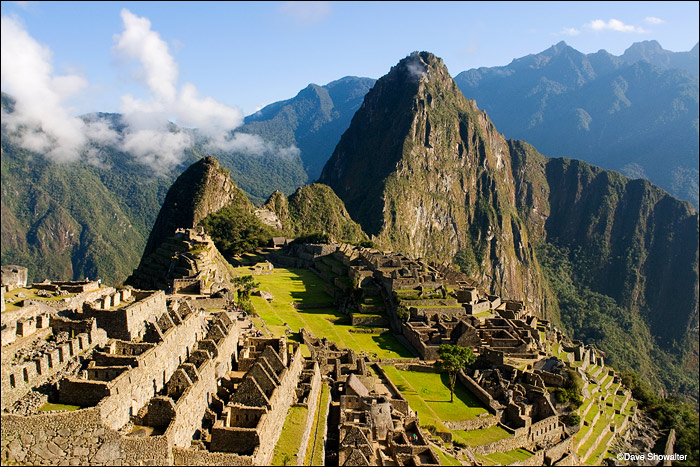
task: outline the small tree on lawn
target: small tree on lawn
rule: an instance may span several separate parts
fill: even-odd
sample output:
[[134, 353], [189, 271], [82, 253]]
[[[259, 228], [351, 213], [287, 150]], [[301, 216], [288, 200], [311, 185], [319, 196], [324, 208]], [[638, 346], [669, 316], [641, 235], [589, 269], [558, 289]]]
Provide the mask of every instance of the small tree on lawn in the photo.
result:
[[461, 371], [474, 362], [476, 358], [470, 348], [453, 345], [444, 344], [439, 347], [438, 352], [440, 359], [436, 364], [439, 369], [448, 373], [449, 377], [451, 396], [450, 402], [453, 402], [454, 396], [454, 389], [457, 377], [460, 371]]
[[248, 300], [253, 289], [259, 286], [259, 283], [255, 282], [252, 275], [244, 275], [246, 276], [237, 277], [232, 280], [233, 284], [238, 288], [238, 294], [239, 300], [244, 301]]

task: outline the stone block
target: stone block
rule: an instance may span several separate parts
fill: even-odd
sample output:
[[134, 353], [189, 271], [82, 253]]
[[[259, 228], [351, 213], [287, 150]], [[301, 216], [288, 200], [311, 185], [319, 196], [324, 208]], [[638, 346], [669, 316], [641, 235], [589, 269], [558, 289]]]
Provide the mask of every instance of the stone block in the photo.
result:
[[52, 349], [48, 354], [48, 364], [49, 368], [53, 368], [57, 366], [58, 366], [61, 361], [60, 353], [59, 349]]

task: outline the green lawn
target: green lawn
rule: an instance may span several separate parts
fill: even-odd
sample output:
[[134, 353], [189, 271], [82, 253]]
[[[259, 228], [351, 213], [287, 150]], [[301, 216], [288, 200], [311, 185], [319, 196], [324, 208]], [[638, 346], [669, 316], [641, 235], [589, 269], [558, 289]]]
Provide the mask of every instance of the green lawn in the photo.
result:
[[50, 403], [46, 403], [38, 409], [41, 411], [74, 411], [82, 408], [76, 405], [56, 404]]
[[484, 457], [496, 463], [503, 465], [509, 465], [521, 461], [525, 460], [533, 456], [534, 454], [524, 449], [518, 449], [502, 453], [500, 452], [495, 452]]
[[[21, 308], [14, 303], [24, 300], [58, 301], [76, 295], [75, 293], [71, 293], [62, 296], [42, 297], [36, 294], [40, 289], [26, 288], [16, 288], [11, 291], [4, 294], [6, 309], [5, 311], [12, 311]], [[25, 298], [17, 297], [21, 293], [25, 294]]]
[[450, 403], [450, 394], [448, 378], [447, 374], [429, 373], [399, 370], [392, 366], [383, 366], [386, 374], [402, 393], [413, 410], [417, 411], [422, 425], [433, 425], [442, 430], [448, 430], [442, 421], [458, 421], [471, 419], [488, 412], [479, 401], [460, 383], [456, 383], [454, 402]]
[[[312, 465], [317, 466], [324, 465], [325, 459], [323, 459], [324, 431], [326, 424], [326, 408], [329, 403], [330, 391], [328, 384], [323, 384], [321, 388], [320, 400], [310, 435], [304, 465]], [[316, 436], [316, 441], [314, 444], [314, 432]]]
[[[255, 281], [260, 283], [259, 288], [272, 294], [274, 298], [269, 302], [257, 296], [250, 297], [254, 306], [272, 334], [283, 336], [286, 329], [285, 323], [295, 334], [302, 328], [319, 337], [326, 337], [342, 348], [350, 348], [358, 352], [364, 351], [372, 355], [376, 353], [379, 358], [412, 358], [411, 353], [397, 341], [395, 337], [388, 331], [380, 333], [364, 334], [350, 332], [364, 327], [350, 325], [350, 317], [340, 313], [334, 307], [295, 309], [292, 303], [307, 306], [332, 302], [331, 298], [324, 290], [326, 283], [312, 272], [304, 269], [293, 269], [275, 268], [273, 274], [268, 275], [254, 276]], [[239, 274], [245, 274], [245, 268], [241, 268]]]
[[512, 433], [510, 433], [498, 425], [495, 425], [489, 428], [469, 431], [459, 430], [453, 430], [453, 439], [473, 447], [479, 446], [492, 443], [510, 437]]
[[290, 407], [278, 441], [274, 451], [274, 455], [271, 463], [273, 466], [290, 465], [297, 465], [297, 455], [303, 434], [308, 412], [308, 408], [301, 406]]
[[448, 454], [444, 452], [440, 449], [434, 446], [433, 445], [433, 450], [437, 455], [440, 461], [440, 465], [453, 466], [460, 466], [463, 464], [459, 460]]

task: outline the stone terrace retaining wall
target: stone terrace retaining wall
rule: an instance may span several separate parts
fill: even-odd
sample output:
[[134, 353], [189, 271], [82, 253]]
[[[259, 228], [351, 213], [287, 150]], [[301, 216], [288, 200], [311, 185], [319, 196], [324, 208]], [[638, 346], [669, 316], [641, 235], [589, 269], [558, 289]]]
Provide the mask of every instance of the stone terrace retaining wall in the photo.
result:
[[218, 379], [231, 369], [231, 355], [235, 353], [239, 335], [237, 322], [234, 322], [228, 334], [218, 345], [218, 358], [214, 358], [203, 363], [198, 369], [199, 377], [180, 397], [175, 405], [175, 416], [164, 433], [174, 446], [188, 447], [195, 431], [200, 427], [202, 419], [209, 403], [208, 396], [217, 392]]
[[319, 401], [320, 392], [322, 379], [319, 366], [317, 362], [314, 362], [314, 371], [311, 383], [311, 389], [307, 400], [309, 401], [307, 407], [308, 409], [306, 422], [300, 445], [297, 454], [297, 465], [303, 465], [307, 447], [308, 445], [311, 432], [314, 427], [314, 421]]
[[[96, 328], [93, 321], [89, 327], [83, 322], [75, 322], [76, 330], [76, 336], [61, 344], [47, 353], [31, 361], [19, 363], [3, 369], [1, 386], [2, 392], [1, 404], [3, 409], [10, 406], [25, 394], [33, 387], [41, 385], [50, 378], [63, 370], [80, 355], [100, 344], [104, 344], [107, 340], [104, 331]], [[86, 326], [90, 329], [86, 332], [81, 331]]]
[[503, 408], [500, 403], [495, 400], [470, 377], [462, 371], [458, 374], [458, 378], [472, 394], [476, 397], [494, 414]]
[[63, 379], [59, 386], [59, 399], [61, 403], [80, 405], [85, 405], [85, 398], [98, 386], [107, 388], [109, 395], [98, 402], [106, 425], [116, 429], [127, 423], [131, 415], [135, 415], [156, 393], [162, 389], [182, 361], [186, 361], [188, 349], [193, 349], [202, 328], [201, 315], [198, 311], [188, 315], [182, 324], [166, 331], [160, 344], [138, 356], [141, 365], [121, 374], [108, 383], [72, 378]]
[[168, 465], [172, 463], [168, 442], [164, 437], [132, 438], [123, 438], [115, 431], [104, 426], [98, 408], [88, 408], [70, 412], [60, 412], [22, 416], [2, 414], [0, 430], [2, 439], [2, 447], [1, 456], [3, 464], [16, 463], [31, 465], [108, 465]]

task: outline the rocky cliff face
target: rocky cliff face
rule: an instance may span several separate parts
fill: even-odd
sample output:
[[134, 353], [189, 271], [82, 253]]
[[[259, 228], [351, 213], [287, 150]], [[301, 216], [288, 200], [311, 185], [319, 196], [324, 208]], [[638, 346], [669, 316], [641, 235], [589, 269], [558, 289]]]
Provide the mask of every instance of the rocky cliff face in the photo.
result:
[[662, 346], [669, 347], [684, 340], [698, 322], [698, 214], [689, 203], [677, 200], [645, 180], [631, 180], [615, 172], [603, 170], [581, 161], [566, 159], [548, 159], [535, 151], [529, 144], [518, 141], [509, 141], [516, 184], [517, 206], [537, 241], [545, 241], [578, 252], [579, 269], [586, 272], [579, 278], [591, 289], [615, 299], [618, 304], [643, 317]]
[[510, 298], [527, 300], [534, 309], [540, 309], [542, 301], [542, 285], [528, 233], [515, 209], [515, 194], [508, 143], [496, 130], [486, 115], [460, 93], [440, 58], [422, 51], [410, 55], [378, 81], [365, 100], [323, 171], [320, 182], [330, 185], [345, 203], [349, 212], [380, 247], [432, 260], [451, 262], [457, 253], [466, 251], [476, 261], [475, 278], [494, 292]]
[[244, 193], [230, 178], [228, 170], [219, 166], [219, 162], [214, 157], [206, 157], [194, 163], [178, 177], [169, 190], [151, 232], [142, 258], [147, 257], [162, 243], [174, 233], [177, 228], [189, 228], [197, 226], [204, 218], [226, 206], [236, 204], [247, 207], [249, 212], [253, 212], [254, 208]]

